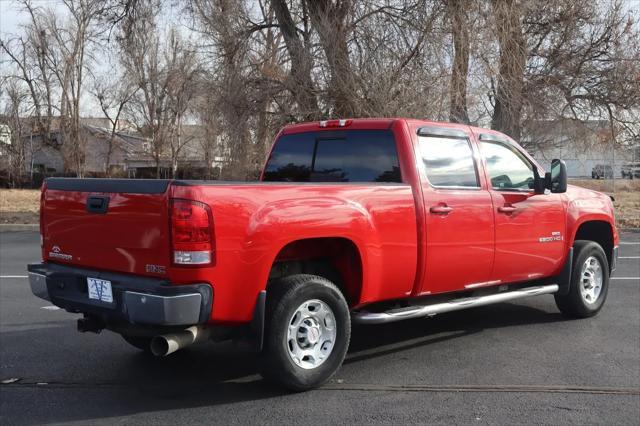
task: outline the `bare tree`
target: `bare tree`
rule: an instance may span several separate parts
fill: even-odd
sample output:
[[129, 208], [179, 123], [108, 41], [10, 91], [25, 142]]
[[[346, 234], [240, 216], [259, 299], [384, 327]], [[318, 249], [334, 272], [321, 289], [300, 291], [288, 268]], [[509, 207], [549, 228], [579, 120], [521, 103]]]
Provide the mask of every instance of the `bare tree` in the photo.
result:
[[116, 79], [111, 79], [107, 76], [101, 76], [101, 79], [96, 79], [92, 92], [97, 101], [104, 116], [110, 122], [110, 133], [105, 156], [104, 169], [105, 176], [111, 177], [111, 161], [117, 137], [117, 133], [122, 124], [122, 119], [125, 108], [129, 102], [136, 93], [137, 89], [133, 84], [124, 77], [120, 76]]
[[467, 84], [469, 68], [470, 49], [469, 32], [469, 20], [467, 16], [469, 7], [469, 3], [462, 0], [447, 0], [447, 6], [451, 27], [451, 32], [453, 40], [454, 55], [452, 66], [450, 89], [450, 98], [449, 119], [451, 122], [464, 123], [469, 123], [469, 119], [467, 107]]
[[35, 57], [39, 68], [48, 68], [48, 72], [41, 72], [48, 106], [47, 117], [52, 118], [51, 84], [53, 79], [57, 80], [60, 97], [59, 112], [62, 124], [61, 129], [65, 135], [62, 148], [68, 161], [66, 168], [73, 171], [79, 176], [83, 175], [84, 161], [85, 136], [81, 130], [80, 118], [85, 74], [89, 67], [90, 56], [87, 52], [89, 46], [100, 31], [95, 25], [97, 18], [102, 10], [100, 0], [63, 0], [69, 19], [64, 25], [59, 17], [51, 9], [35, 8], [30, 0], [23, 0], [23, 7], [31, 19], [31, 39], [36, 51]]
[[165, 158], [170, 163], [172, 176], [177, 172], [179, 159], [183, 148], [190, 140], [183, 135], [183, 127], [185, 116], [192, 106], [196, 93], [200, 70], [195, 52], [181, 37], [174, 28], [169, 29], [165, 43], [157, 25], [157, 19], [160, 3], [155, 0], [141, 0], [137, 3], [136, 16], [124, 19], [120, 41], [122, 48], [122, 61], [126, 70], [126, 76], [133, 81], [138, 90], [129, 102], [128, 111], [137, 120], [141, 132], [151, 138], [152, 155], [155, 162], [157, 178], [161, 176], [161, 167]]
[[[311, 77], [313, 62], [309, 49], [308, 42], [308, 36], [301, 38], [299, 34], [299, 30], [293, 19], [286, 0], [272, 0], [271, 3], [279, 24], [280, 31], [284, 39], [289, 56], [291, 58], [290, 71], [290, 79], [287, 83], [287, 88], [289, 89], [299, 105], [301, 116], [306, 120], [318, 119], [319, 114], [319, 108], [315, 94], [316, 90]], [[303, 21], [305, 29], [303, 34], [308, 34], [309, 31], [308, 26], [307, 8], [303, 6]]]
[[349, 56], [348, 35], [349, 31], [348, 18], [352, 4], [351, 0], [305, 0], [312, 23], [319, 36], [331, 75], [328, 90], [329, 100], [333, 107], [333, 115], [343, 117], [360, 117], [360, 109], [357, 100], [357, 88]]
[[521, 129], [521, 116], [523, 101], [524, 74], [527, 57], [526, 43], [521, 22], [521, 9], [518, 0], [492, 0], [496, 24], [496, 31], [500, 51], [499, 56], [499, 73], [497, 77], [497, 86], [491, 126], [495, 129], [502, 131], [516, 140], [520, 139]]
[[22, 81], [28, 89], [29, 97], [29, 102], [32, 108], [33, 123], [31, 129], [34, 133], [40, 134], [45, 144], [51, 144], [52, 123], [54, 114], [54, 81], [55, 77], [47, 61], [48, 46], [52, 41], [51, 35], [47, 30], [43, 15], [28, 1], [24, 1], [23, 6], [24, 10], [29, 14], [30, 21], [24, 26], [25, 36], [17, 36], [6, 41], [0, 40], [0, 47], [8, 56], [18, 72], [7, 76]]
[[4, 114], [0, 122], [0, 126], [6, 126], [10, 134], [9, 140], [0, 141], [0, 160], [4, 160], [7, 167], [9, 183], [15, 187], [20, 185], [24, 174], [26, 170], [25, 163], [28, 153], [28, 147], [25, 146], [24, 136], [30, 132], [29, 123], [23, 117], [29, 96], [28, 92], [19, 85], [17, 80], [9, 80], [4, 85], [4, 94], [8, 101], [6, 104]]
[[[142, 135], [149, 138], [157, 176], [166, 170], [175, 175], [184, 159], [198, 148], [206, 165], [205, 175], [213, 176], [213, 164], [222, 168], [221, 178], [240, 179], [255, 177], [276, 131], [283, 123], [329, 117], [408, 116], [489, 125], [518, 139], [530, 140], [542, 120], [608, 120], [612, 140], [623, 143], [639, 136], [640, 108], [640, 38], [637, 16], [618, 0], [492, 0], [484, 3], [453, 0], [192, 0], [177, 3], [166, 0], [64, 0], [65, 12], [57, 14], [28, 0], [21, 0], [29, 20], [22, 34], [1, 42], [9, 66], [4, 76], [20, 86], [25, 113], [34, 121], [33, 129], [51, 140], [52, 119], [61, 120], [67, 169], [82, 174], [84, 146], [80, 116], [86, 112], [86, 79], [100, 63], [90, 55], [117, 47], [120, 60], [114, 70], [116, 81], [97, 84], [93, 93], [112, 126], [107, 151], [111, 152], [118, 121], [122, 116], [134, 123]], [[158, 24], [170, 18], [190, 25], [189, 32]], [[158, 13], [168, 3], [177, 17]]]

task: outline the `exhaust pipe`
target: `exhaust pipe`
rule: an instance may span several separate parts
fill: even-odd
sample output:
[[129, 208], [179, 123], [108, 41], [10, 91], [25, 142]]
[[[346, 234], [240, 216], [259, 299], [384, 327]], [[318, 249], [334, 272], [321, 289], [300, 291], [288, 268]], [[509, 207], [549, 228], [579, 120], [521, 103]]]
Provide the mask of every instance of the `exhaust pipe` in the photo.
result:
[[211, 333], [211, 329], [200, 326], [192, 326], [184, 330], [168, 334], [155, 336], [151, 341], [150, 348], [153, 355], [160, 357], [166, 356], [180, 349], [205, 340], [209, 339]]

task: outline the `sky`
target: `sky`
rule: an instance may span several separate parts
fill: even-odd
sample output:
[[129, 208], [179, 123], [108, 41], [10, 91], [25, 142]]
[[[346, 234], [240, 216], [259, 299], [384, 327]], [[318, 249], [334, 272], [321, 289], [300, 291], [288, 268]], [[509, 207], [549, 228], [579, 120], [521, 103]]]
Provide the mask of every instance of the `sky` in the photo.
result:
[[[6, 40], [23, 33], [22, 26], [29, 22], [29, 15], [23, 9], [20, 1], [14, 0], [0, 0], [0, 39]], [[87, 89], [92, 85], [91, 81], [85, 80], [84, 86], [85, 92], [83, 98], [83, 114], [86, 116], [102, 117], [103, 115], [98, 103], [94, 98], [87, 93]], [[179, 7], [180, 0], [170, 0], [165, 4], [164, 9], [160, 17], [161, 21], [161, 27], [167, 28], [171, 24], [178, 24], [174, 18], [178, 14], [173, 12]], [[37, 8], [39, 7], [53, 9], [57, 14], [64, 15], [66, 12], [66, 6], [59, 0], [31, 0], [33, 5]], [[98, 75], [102, 74], [108, 70], [110, 66], [107, 60], [104, 60], [95, 68]], [[0, 50], [0, 75], [4, 74], [6, 54]]]
[[[0, 38], [6, 38], [8, 35], [20, 33], [20, 25], [28, 20], [28, 16], [23, 12], [21, 12], [19, 3], [14, 0], [0, 0]], [[49, 7], [60, 11], [64, 10], [64, 7], [59, 0], [34, 0], [33, 3], [36, 6], [40, 6]]]

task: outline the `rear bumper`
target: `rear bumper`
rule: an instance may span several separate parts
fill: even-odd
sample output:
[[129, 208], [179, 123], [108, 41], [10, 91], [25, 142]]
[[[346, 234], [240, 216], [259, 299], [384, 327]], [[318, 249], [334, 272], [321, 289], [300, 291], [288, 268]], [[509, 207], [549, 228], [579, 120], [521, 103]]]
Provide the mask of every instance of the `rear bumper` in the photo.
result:
[[[49, 263], [39, 263], [28, 265], [29, 281], [33, 294], [71, 312], [83, 313], [101, 318], [106, 324], [125, 323], [161, 326], [187, 326], [206, 323], [210, 317], [213, 298], [212, 288], [209, 284], [173, 285], [165, 280], [70, 267]], [[111, 282], [113, 295], [113, 304], [88, 298], [87, 277], [103, 279]]]

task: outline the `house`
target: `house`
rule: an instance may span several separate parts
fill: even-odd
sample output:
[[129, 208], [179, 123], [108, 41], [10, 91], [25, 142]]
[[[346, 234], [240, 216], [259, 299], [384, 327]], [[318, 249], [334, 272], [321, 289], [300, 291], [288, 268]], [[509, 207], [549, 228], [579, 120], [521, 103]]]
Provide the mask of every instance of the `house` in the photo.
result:
[[[107, 164], [111, 175], [125, 175], [125, 159], [134, 153], [143, 151], [145, 139], [131, 132], [133, 126], [126, 122], [118, 123], [113, 139], [111, 144], [111, 123], [107, 118], [81, 118], [81, 130], [86, 141], [85, 154], [85, 172], [90, 175], [102, 175], [107, 173]], [[45, 142], [45, 135], [40, 132], [35, 131], [23, 136], [23, 142], [25, 149], [26, 174], [36, 173], [48, 175], [65, 173], [64, 138], [60, 125], [60, 121], [57, 116], [51, 123], [51, 129], [48, 141]]]
[[[87, 176], [103, 176], [107, 174], [114, 177], [153, 178], [157, 176], [157, 163], [153, 151], [152, 141], [136, 132], [131, 124], [125, 121], [119, 122], [113, 135], [111, 123], [107, 118], [81, 118], [83, 136], [86, 140], [84, 171]], [[166, 178], [175, 175], [182, 178], [203, 178], [209, 176], [218, 163], [223, 164], [223, 159], [219, 156], [214, 156], [213, 149], [207, 138], [203, 127], [196, 125], [183, 125], [179, 141], [174, 141], [173, 148], [169, 143], [164, 147], [159, 159], [160, 177]], [[55, 117], [52, 121], [49, 137], [36, 130], [37, 126], [33, 120], [25, 119], [25, 128], [35, 129], [22, 138], [25, 155], [25, 174], [30, 175], [36, 174], [45, 176], [69, 174], [70, 165], [65, 165], [64, 135], [61, 130], [59, 117]], [[2, 160], [0, 156], [0, 170], [2, 167]], [[211, 155], [204, 154], [208, 149]]]

